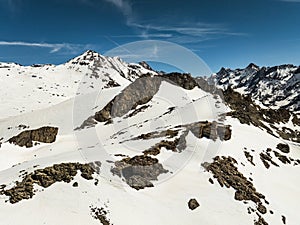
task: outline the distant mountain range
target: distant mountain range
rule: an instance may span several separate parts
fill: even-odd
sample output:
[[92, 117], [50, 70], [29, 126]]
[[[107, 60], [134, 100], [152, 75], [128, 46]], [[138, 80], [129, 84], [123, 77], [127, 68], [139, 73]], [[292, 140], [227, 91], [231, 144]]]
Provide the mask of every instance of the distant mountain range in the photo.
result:
[[244, 69], [234, 69], [236, 70], [222, 68], [219, 72], [212, 76], [218, 87], [225, 89], [229, 87], [244, 95], [249, 95], [257, 103], [264, 107], [268, 107], [275, 109], [284, 108], [299, 114], [300, 112], [300, 67], [292, 65], [283, 65], [271, 67], [261, 67], [261, 68], [254, 64], [250, 64]]

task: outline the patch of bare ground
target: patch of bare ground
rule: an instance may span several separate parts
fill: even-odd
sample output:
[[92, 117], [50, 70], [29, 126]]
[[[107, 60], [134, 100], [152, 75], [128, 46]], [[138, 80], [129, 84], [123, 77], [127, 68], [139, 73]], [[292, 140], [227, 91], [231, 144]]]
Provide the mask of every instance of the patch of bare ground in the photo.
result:
[[58, 134], [58, 129], [59, 128], [46, 126], [47, 127], [43, 127], [33, 130], [27, 130], [22, 132], [16, 136], [13, 137], [8, 140], [8, 142], [19, 146], [22, 147], [26, 146], [24, 147], [30, 148], [28, 147], [33, 147], [33, 142], [40, 142], [47, 143], [51, 143], [55, 142], [57, 134]]
[[110, 221], [107, 216], [108, 216], [108, 211], [106, 210], [102, 207], [101, 208], [90, 206], [91, 211], [91, 215], [92, 215], [94, 219], [99, 220], [102, 225], [113, 225]]
[[[180, 125], [175, 128], [164, 131], [159, 131], [142, 134], [130, 140], [137, 140], [141, 139], [145, 140], [164, 137], [170, 139], [176, 137], [178, 137], [173, 140], [163, 140], [157, 143], [153, 146], [142, 152], [146, 155], [159, 155], [161, 148], [165, 148], [174, 152], [182, 152], [186, 147], [186, 142], [185, 138], [190, 130], [197, 138], [206, 138], [211, 139], [215, 141], [218, 138], [224, 141], [229, 140], [231, 137], [232, 131], [229, 125], [224, 125], [220, 123], [214, 122], [202, 121], [204, 122], [197, 122], [189, 124], [184, 125]], [[181, 129], [181, 134], [178, 138], [179, 133]]]
[[281, 144], [281, 143], [277, 145], [277, 149], [278, 149], [282, 152], [280, 153], [279, 151], [273, 150], [270, 148], [267, 149], [267, 150], [260, 153], [260, 158], [266, 168], [269, 169], [271, 165], [278, 167], [279, 167], [279, 164], [274, 161], [274, 158], [277, 158], [279, 162], [279, 163], [286, 164], [293, 164], [293, 166], [295, 166], [300, 165], [300, 161], [299, 159], [295, 159], [286, 155], [289, 153], [289, 146], [285, 144]]
[[81, 177], [87, 180], [93, 180], [93, 175], [96, 171], [96, 165], [100, 166], [100, 162], [97, 162], [97, 164], [89, 164], [71, 163], [67, 163], [55, 164], [52, 166], [41, 169], [38, 169], [33, 172], [28, 174], [26, 173], [21, 182], [17, 181], [13, 187], [9, 189], [2, 189], [0, 192], [1, 195], [5, 195], [9, 197], [9, 202], [13, 204], [19, 202], [23, 200], [32, 198], [35, 194], [34, 185], [35, 184], [40, 186], [46, 188], [52, 185], [57, 182], [63, 182], [70, 183], [77, 174], [79, 170], [81, 173]]
[[156, 180], [160, 174], [169, 172], [163, 168], [162, 164], [159, 163], [158, 159], [143, 155], [138, 155], [140, 156], [135, 156], [131, 158], [128, 157], [114, 163], [114, 167], [111, 168], [111, 172], [115, 175], [124, 178], [127, 184], [131, 187], [137, 190], [143, 189], [146, 187], [153, 187], [152, 181]]
[[296, 115], [289, 111], [285, 109], [280, 109], [276, 110], [272, 109], [264, 109], [259, 106], [253, 102], [250, 96], [245, 96], [235, 91], [229, 88], [224, 91], [224, 100], [229, 106], [233, 110], [225, 115], [238, 119], [242, 124], [253, 125], [260, 128], [265, 129], [269, 133], [274, 136], [278, 135], [282, 138], [288, 140], [296, 142], [300, 142], [300, 132], [297, 130], [293, 130], [289, 128], [285, 127], [281, 128], [276, 127], [276, 124], [283, 123], [287, 123], [291, 118], [294, 125], [300, 126], [300, 121]]
[[262, 224], [265, 225], [267, 224], [264, 220], [261, 215], [266, 214], [268, 209], [264, 205], [263, 201], [268, 204], [266, 200], [265, 201], [265, 196], [257, 191], [252, 182], [247, 179], [242, 173], [238, 171], [238, 168], [234, 165], [238, 163], [234, 158], [230, 157], [221, 157], [217, 156], [212, 163], [204, 163], [203, 165], [205, 169], [213, 174], [213, 176], [218, 182], [221, 187], [232, 188], [235, 190], [235, 194], [234, 198], [238, 201], [252, 201], [257, 205], [255, 210], [251, 208], [249, 212], [256, 212], [259, 217], [258, 221], [255, 221], [254, 225], [258, 225]]

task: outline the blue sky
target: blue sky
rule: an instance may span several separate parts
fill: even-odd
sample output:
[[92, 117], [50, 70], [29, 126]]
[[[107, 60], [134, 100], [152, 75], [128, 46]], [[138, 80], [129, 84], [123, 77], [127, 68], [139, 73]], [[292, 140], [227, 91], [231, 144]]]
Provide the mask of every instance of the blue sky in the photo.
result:
[[130, 42], [144, 40], [158, 40], [174, 42], [191, 50], [203, 59], [215, 73], [222, 67], [241, 68], [253, 62], [261, 66], [267, 66], [290, 63], [300, 65], [300, 0], [209, 0], [205, 1], [197, 0], [180, 1], [172, 0], [53, 0], [0, 0], [0, 61], [12, 61], [27, 65], [38, 63], [62, 63], [88, 49], [92, 49], [101, 53]]

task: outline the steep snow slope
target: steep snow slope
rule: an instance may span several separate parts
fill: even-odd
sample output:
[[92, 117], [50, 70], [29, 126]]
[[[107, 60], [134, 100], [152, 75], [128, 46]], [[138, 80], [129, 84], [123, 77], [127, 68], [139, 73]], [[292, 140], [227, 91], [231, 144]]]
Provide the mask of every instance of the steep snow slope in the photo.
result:
[[[43, 105], [35, 104], [36, 96], [27, 102], [25, 112], [9, 111], [1, 110], [0, 137], [3, 137], [0, 151], [0, 224], [29, 224], [34, 225], [79, 224], [121, 224], [142, 225], [159, 224], [168, 225], [197, 224], [218, 225], [263, 224], [261, 217], [269, 224], [298, 224], [297, 200], [300, 195], [299, 189], [300, 171], [300, 147], [296, 143], [288, 142], [289, 152], [284, 153], [277, 149], [277, 145], [284, 142], [261, 129], [252, 125], [246, 125], [228, 116], [224, 119], [224, 113], [231, 111], [217, 96], [204, 91], [196, 86], [190, 89], [180, 83], [163, 80], [159, 85], [158, 91], [145, 101], [137, 102], [125, 115], [113, 117], [106, 122], [97, 122], [92, 116], [107, 105], [139, 76], [128, 76], [132, 68], [118, 59], [106, 58], [89, 51], [83, 56], [76, 58], [61, 66], [54, 67], [53, 73], [45, 73], [45, 77], [49, 76], [49, 83], [53, 82], [56, 70], [60, 67], [66, 69], [67, 78], [59, 80], [58, 93], [68, 93], [65, 98], [56, 98], [51, 104], [47, 104], [49, 97], [46, 92]], [[10, 138], [25, 130], [35, 129], [44, 126], [53, 126], [59, 129], [55, 143], [38, 143], [31, 148], [21, 147], [7, 142]], [[91, 163], [97, 172], [93, 173], [93, 179], [89, 180], [79, 172], [73, 176], [64, 171], [56, 171], [53, 165], [72, 162]], [[213, 163], [216, 155], [226, 157], [231, 156], [238, 162], [234, 165], [245, 178], [235, 173], [227, 173], [230, 166], [216, 167], [226, 175], [223, 179], [207, 170], [207, 163]], [[3, 83], [9, 82], [17, 92], [7, 103], [6, 110], [12, 109], [26, 92], [31, 93], [31, 77], [25, 89], [18, 89], [21, 84], [19, 80], [25, 79], [13, 70], [11, 80], [3, 79]], [[258, 192], [265, 196], [265, 201], [260, 195], [259, 202], [255, 203], [252, 198], [241, 200], [235, 199], [237, 191], [248, 192], [252, 184]], [[86, 73], [78, 88], [66, 88], [68, 82], [74, 82], [74, 77]], [[55, 182], [49, 186], [45, 185], [51, 178], [52, 174], [58, 177], [68, 174], [67, 182]], [[194, 210], [189, 210], [188, 203], [194, 197], [201, 205]], [[23, 196], [30, 191], [32, 180], [35, 192], [27, 199]], [[108, 88], [103, 88], [111, 79], [119, 85]], [[79, 126], [89, 117], [92, 124], [83, 128]], [[44, 169], [51, 166], [50, 172], [41, 170], [38, 175], [29, 175], [40, 169]], [[137, 67], [137, 75], [150, 71]], [[102, 84], [103, 73], [109, 73], [107, 80]], [[27, 69], [31, 71], [44, 71], [43, 67]], [[97, 81], [96, 88], [86, 89], [90, 84]], [[246, 178], [249, 182], [246, 190], [242, 189]], [[225, 179], [230, 188], [220, 186]], [[137, 164], [123, 168], [125, 162]], [[25, 178], [24, 186], [15, 187]], [[142, 88], [134, 93], [138, 95], [146, 88]], [[270, 159], [268, 169], [266, 165], [266, 158]], [[149, 84], [154, 80], [149, 76]], [[12, 203], [13, 197], [19, 201]], [[131, 96], [125, 95], [129, 102]], [[13, 195], [8, 195], [9, 189]]]

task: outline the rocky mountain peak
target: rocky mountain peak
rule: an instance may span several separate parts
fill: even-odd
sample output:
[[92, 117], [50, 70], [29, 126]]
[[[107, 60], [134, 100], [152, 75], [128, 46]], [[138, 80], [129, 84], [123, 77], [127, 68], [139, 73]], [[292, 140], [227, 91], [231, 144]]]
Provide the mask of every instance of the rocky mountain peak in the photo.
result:
[[142, 66], [144, 68], [148, 70], [154, 71], [148, 63], [144, 61], [137, 63]]
[[103, 62], [107, 61], [107, 57], [104, 56], [93, 50], [89, 50], [69, 61], [69, 63], [74, 64], [87, 65], [92, 64], [96, 61], [100, 61]]
[[295, 66], [290, 64], [271, 67], [259, 67], [252, 63], [243, 69], [236, 69], [234, 70], [222, 68], [213, 78], [219, 88], [224, 89], [231, 88], [243, 94], [251, 96], [252, 99], [260, 102], [262, 106], [269, 107], [275, 109], [283, 108], [291, 111], [300, 112], [300, 106], [299, 102], [300, 88], [300, 67]]
[[260, 67], [253, 63], [251, 63], [245, 68], [248, 69], [252, 69], [259, 70], [260, 68]]

